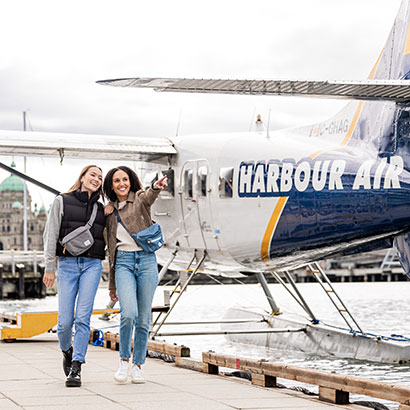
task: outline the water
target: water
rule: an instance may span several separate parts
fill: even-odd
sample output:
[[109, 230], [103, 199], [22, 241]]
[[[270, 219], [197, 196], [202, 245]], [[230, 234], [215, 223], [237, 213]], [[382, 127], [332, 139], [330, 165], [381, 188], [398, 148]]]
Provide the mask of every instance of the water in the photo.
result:
[[[263, 347], [237, 344], [227, 341], [224, 336], [179, 336], [159, 338], [170, 343], [183, 344], [191, 348], [191, 356], [201, 360], [201, 352], [211, 350], [220, 353], [257, 359], [265, 358], [273, 361], [347, 374], [356, 376], [373, 378], [382, 381], [410, 385], [410, 365], [381, 364], [363, 361], [318, 357], [297, 352], [269, 349]], [[410, 337], [410, 323], [407, 319], [410, 315], [410, 282], [379, 282], [377, 283], [335, 283], [334, 287], [364, 331], [384, 335], [399, 334]], [[205, 285], [189, 287], [169, 317], [170, 321], [218, 320], [222, 318], [226, 309], [233, 306], [240, 307], [262, 307], [268, 311], [269, 307], [260, 285]], [[316, 317], [325, 322], [345, 327], [344, 323], [318, 284], [314, 283], [299, 284], [300, 290], [310, 305]], [[14, 312], [19, 311], [38, 311], [57, 310], [57, 297], [48, 297], [42, 300], [0, 301], [0, 311]], [[270, 285], [273, 297], [282, 310], [298, 313], [302, 313], [300, 308], [281, 285]], [[93, 316], [93, 327], [118, 331], [119, 317], [106, 323]], [[94, 308], [104, 308], [108, 300], [108, 289], [99, 288]], [[154, 298], [154, 305], [163, 305], [163, 287], [159, 287]], [[191, 326], [189, 330], [218, 330], [220, 325]], [[187, 330], [187, 326], [163, 326], [162, 331], [178, 331]], [[292, 381], [280, 380], [284, 385], [292, 385]], [[308, 386], [311, 391], [317, 391], [316, 387]], [[388, 404], [389, 408], [394, 409], [396, 405]], [[351, 395], [353, 400], [359, 396]], [[378, 399], [371, 400], [386, 403]]]

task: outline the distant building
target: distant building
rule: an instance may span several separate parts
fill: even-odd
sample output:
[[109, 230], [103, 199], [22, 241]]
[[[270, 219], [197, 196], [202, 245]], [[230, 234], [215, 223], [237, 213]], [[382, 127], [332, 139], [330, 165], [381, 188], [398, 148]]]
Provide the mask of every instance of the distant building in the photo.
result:
[[[15, 175], [12, 174], [0, 183], [0, 250], [24, 250], [24, 181]], [[47, 217], [44, 207], [37, 209], [37, 203], [33, 213], [31, 205], [32, 201], [30, 195], [27, 189], [27, 246], [28, 250], [43, 250], [43, 244], [42, 236]], [[16, 167], [13, 162], [11, 167]]]

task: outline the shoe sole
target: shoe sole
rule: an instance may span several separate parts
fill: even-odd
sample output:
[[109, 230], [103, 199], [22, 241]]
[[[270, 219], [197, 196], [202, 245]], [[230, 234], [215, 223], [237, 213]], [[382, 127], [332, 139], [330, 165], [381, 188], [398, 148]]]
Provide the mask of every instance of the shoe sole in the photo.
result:
[[66, 381], [65, 385], [67, 386], [65, 387], [79, 387], [81, 386], [81, 382], [73, 381]]
[[145, 380], [143, 379], [141, 380], [132, 380], [130, 381], [134, 384], [141, 384], [145, 383]]
[[123, 380], [124, 379], [120, 379], [120, 380], [114, 377], [114, 379], [117, 383], [121, 384], [125, 384], [127, 383], [127, 379]]

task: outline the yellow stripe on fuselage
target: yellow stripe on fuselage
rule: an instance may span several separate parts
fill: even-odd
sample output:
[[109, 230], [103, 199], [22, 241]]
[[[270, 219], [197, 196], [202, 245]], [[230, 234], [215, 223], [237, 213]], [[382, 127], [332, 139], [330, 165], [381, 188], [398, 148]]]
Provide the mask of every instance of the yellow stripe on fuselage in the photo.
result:
[[270, 242], [278, 222], [280, 216], [282, 212], [287, 201], [288, 197], [280, 197], [275, 207], [272, 215], [270, 219], [262, 241], [261, 250], [261, 258], [263, 261], [269, 259], [269, 254]]
[[369, 80], [373, 79], [375, 74], [380, 61], [382, 55], [384, 51], [384, 49], [383, 48], [377, 60], [368, 77]]
[[403, 53], [403, 55], [409, 54], [410, 52], [410, 26], [409, 24], [407, 31], [406, 39], [404, 48]]

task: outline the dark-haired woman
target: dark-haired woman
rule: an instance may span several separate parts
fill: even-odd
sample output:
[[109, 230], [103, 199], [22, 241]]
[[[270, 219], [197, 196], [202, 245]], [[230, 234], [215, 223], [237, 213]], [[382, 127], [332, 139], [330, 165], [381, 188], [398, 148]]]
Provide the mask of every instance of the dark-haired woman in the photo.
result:
[[[144, 383], [141, 366], [145, 362], [151, 310], [154, 293], [158, 283], [158, 274], [155, 254], [144, 252], [135, 242], [131, 235], [147, 228], [152, 224], [151, 215], [151, 206], [157, 198], [159, 194], [167, 185], [164, 177], [155, 183], [145, 191], [142, 186], [135, 172], [128, 167], [120, 166], [109, 171], [104, 181], [104, 193], [112, 203], [116, 211], [107, 216], [107, 236], [110, 268], [109, 275], [109, 287], [110, 297], [113, 302], [119, 300], [121, 317], [120, 322], [120, 365], [113, 378], [120, 383], [125, 383], [128, 377], [131, 354], [131, 340], [134, 332], [134, 340], [131, 375], [131, 383]], [[117, 212], [126, 229], [119, 223], [115, 212]]]
[[[52, 287], [55, 281], [56, 259], [58, 260], [58, 320], [57, 331], [60, 347], [63, 353], [63, 369], [66, 377], [66, 387], [79, 387], [81, 383], [81, 366], [85, 360], [89, 340], [90, 326], [90, 321], [95, 296], [100, 280], [102, 268], [102, 261], [105, 257], [105, 245], [103, 233], [105, 226], [104, 206], [98, 200], [102, 194], [102, 172], [100, 168], [94, 165], [89, 165], [82, 170], [76, 182], [68, 192], [57, 196], [54, 201], [48, 218], [44, 233], [44, 246], [45, 270], [43, 281], [47, 287]], [[90, 219], [95, 204], [97, 204], [97, 213], [94, 221], [90, 229], [94, 242], [90, 248], [78, 256], [72, 255], [59, 243], [65, 236], [77, 228], [85, 225]], [[73, 323], [75, 327], [74, 341], [72, 341]]]

